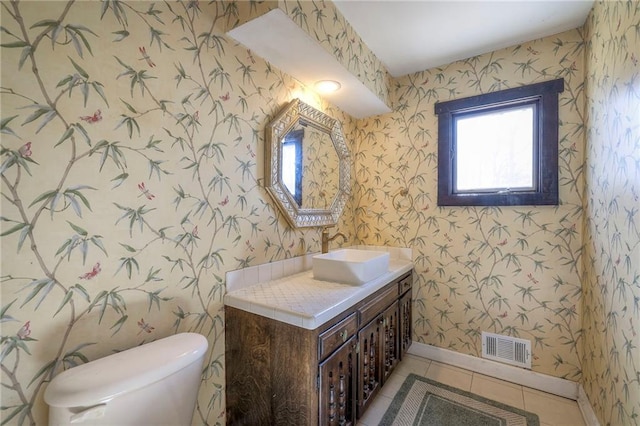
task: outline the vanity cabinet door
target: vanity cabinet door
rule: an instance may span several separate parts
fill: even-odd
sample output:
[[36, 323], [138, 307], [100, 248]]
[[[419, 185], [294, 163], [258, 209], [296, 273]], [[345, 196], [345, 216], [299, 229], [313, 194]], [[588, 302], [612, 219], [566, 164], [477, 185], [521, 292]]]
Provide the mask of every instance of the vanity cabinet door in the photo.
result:
[[403, 358], [412, 342], [412, 292], [410, 290], [400, 298], [399, 304], [400, 314], [399, 312], [400, 326], [399, 333], [400, 355], [401, 359]]
[[357, 337], [353, 336], [323, 362], [319, 366], [319, 426], [355, 425], [355, 393], [356, 349]]
[[362, 415], [374, 398], [378, 391], [382, 383], [382, 376], [381, 367], [383, 345], [381, 341], [382, 316], [378, 316], [367, 325], [361, 329], [358, 335], [358, 367], [357, 390], [357, 397], [358, 419]]
[[380, 342], [382, 343], [381, 358], [381, 362], [382, 382], [384, 383], [400, 360], [399, 341], [399, 331], [400, 327], [399, 314], [399, 304], [396, 302], [387, 308], [382, 314], [380, 332]]

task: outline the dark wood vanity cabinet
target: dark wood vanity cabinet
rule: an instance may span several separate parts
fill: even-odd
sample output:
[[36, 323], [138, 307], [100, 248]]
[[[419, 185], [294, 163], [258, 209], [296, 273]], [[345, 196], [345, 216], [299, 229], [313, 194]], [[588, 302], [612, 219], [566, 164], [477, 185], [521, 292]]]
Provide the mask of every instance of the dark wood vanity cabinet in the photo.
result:
[[399, 303], [400, 328], [399, 331], [399, 345], [400, 357], [403, 358], [412, 342], [412, 323], [411, 319], [412, 315], [412, 310], [411, 291], [408, 291], [400, 298]]
[[358, 342], [359, 343], [358, 360], [357, 401], [357, 409], [358, 417], [361, 417], [364, 412], [376, 395], [382, 383], [382, 379], [380, 365], [380, 355], [382, 346], [380, 342], [380, 323], [379, 319], [375, 319], [360, 330]]
[[400, 361], [399, 342], [398, 336], [400, 335], [399, 320], [399, 305], [396, 303], [388, 308], [382, 315], [381, 321], [382, 325], [382, 331], [381, 342], [383, 343], [381, 367], [383, 378], [383, 382], [385, 381]]
[[[358, 418], [364, 413], [386, 379], [391, 373], [399, 360], [398, 341], [399, 330], [398, 313], [399, 281], [397, 281], [386, 287], [374, 297], [370, 297], [358, 310], [362, 325], [366, 323], [359, 331], [359, 355], [357, 406]], [[411, 276], [404, 276], [403, 279], [411, 279]]]
[[313, 331], [226, 306], [226, 387], [227, 423], [237, 425], [354, 425], [366, 410], [411, 343], [411, 298], [412, 272], [408, 272]]
[[319, 365], [319, 425], [355, 425], [355, 379], [357, 338], [353, 336]]

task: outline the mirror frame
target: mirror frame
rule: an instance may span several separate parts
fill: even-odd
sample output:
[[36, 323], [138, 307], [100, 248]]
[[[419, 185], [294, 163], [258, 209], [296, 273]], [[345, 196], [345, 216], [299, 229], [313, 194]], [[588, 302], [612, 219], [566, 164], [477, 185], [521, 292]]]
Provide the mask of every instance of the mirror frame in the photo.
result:
[[[312, 227], [336, 225], [344, 208], [350, 192], [350, 154], [344, 139], [341, 122], [297, 99], [293, 99], [266, 127], [265, 160], [265, 187], [289, 223], [294, 227]], [[281, 179], [282, 163], [282, 139], [301, 119], [330, 136], [338, 156], [339, 166], [339, 176], [338, 191], [329, 209], [306, 209], [299, 206]]]

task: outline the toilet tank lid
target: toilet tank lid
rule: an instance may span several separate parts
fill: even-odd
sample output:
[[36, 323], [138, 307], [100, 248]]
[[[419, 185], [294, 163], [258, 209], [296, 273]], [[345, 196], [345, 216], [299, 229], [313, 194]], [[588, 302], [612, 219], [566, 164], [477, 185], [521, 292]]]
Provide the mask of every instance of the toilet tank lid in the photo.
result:
[[180, 333], [89, 362], [65, 371], [55, 377], [48, 386], [44, 395], [45, 402], [50, 406], [67, 407], [89, 406], [107, 402], [117, 396], [147, 386], [176, 372], [201, 359], [207, 351], [208, 343], [205, 337], [196, 333]]

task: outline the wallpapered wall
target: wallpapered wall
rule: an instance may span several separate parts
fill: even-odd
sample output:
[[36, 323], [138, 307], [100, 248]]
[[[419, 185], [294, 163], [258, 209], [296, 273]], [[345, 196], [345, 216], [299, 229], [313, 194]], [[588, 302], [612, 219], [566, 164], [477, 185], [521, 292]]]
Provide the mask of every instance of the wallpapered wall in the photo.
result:
[[639, 425], [640, 419], [640, 226], [638, 222], [640, 210], [640, 63], [640, 3], [636, 1], [596, 3], [587, 23], [586, 75], [587, 113], [587, 166], [585, 170], [587, 186], [586, 215], [584, 310], [583, 314], [584, 342], [583, 385], [596, 412], [603, 425]]
[[[302, 204], [303, 208], [329, 209], [339, 192], [340, 161], [330, 136], [310, 126], [305, 126], [304, 131], [301, 164], [303, 178], [301, 183], [302, 191]], [[296, 193], [290, 186], [287, 186], [291, 193]], [[285, 164], [283, 160], [283, 169]]]
[[[41, 397], [47, 382], [60, 370], [177, 332], [194, 330], [207, 336], [210, 344], [194, 424], [224, 424], [224, 321], [222, 301], [225, 271], [319, 251], [319, 229], [291, 230], [260, 185], [263, 174], [263, 129], [268, 121], [295, 96], [343, 122], [347, 144], [354, 139], [354, 121], [224, 35], [243, 13], [258, 14], [261, 4], [245, 2], [56, 2], [1, 3], [2, 21], [2, 307], [2, 422], [13, 424], [44, 424], [47, 413]], [[348, 203], [338, 228], [353, 237], [353, 213]], [[327, 12], [327, 29], [345, 28], [347, 24]]]
[[[397, 81], [395, 92], [396, 111], [388, 115], [372, 118], [358, 126], [358, 146], [356, 150], [358, 237], [367, 243], [413, 247], [417, 274], [414, 290], [414, 337], [417, 341], [477, 356], [482, 354], [480, 331], [500, 333], [532, 340], [533, 370], [576, 381], [580, 379], [581, 256], [584, 182], [583, 175], [584, 138], [583, 114], [584, 43], [580, 32], [575, 30], [403, 77]], [[559, 164], [560, 206], [474, 207], [437, 207], [437, 119], [433, 103], [563, 77], [566, 89], [560, 95]], [[401, 189], [408, 189], [408, 195], [402, 196]]]
[[391, 106], [390, 91], [392, 84], [392, 78], [382, 63], [362, 41], [355, 31], [342, 16], [335, 6], [329, 2], [278, 0], [279, 7], [287, 13], [292, 20], [313, 38], [329, 53], [353, 75], [357, 77], [366, 87], [386, 104]]
[[[602, 422], [613, 424], [638, 424], [638, 369], [638, 233], [635, 222], [638, 188], [637, 78], [638, 12], [638, 2], [597, 4], [588, 21], [588, 49], [577, 30], [401, 78], [394, 82], [395, 92], [388, 95], [389, 77], [330, 2], [93, 2], [23, 2], [16, 5], [2, 0], [1, 128], [2, 136], [2, 305], [2, 421], [12, 424], [42, 424], [46, 416], [42, 394], [48, 380], [61, 369], [179, 331], [195, 330], [208, 336], [210, 346], [194, 424], [224, 424], [224, 320], [221, 301], [226, 271], [319, 250], [318, 230], [291, 231], [261, 187], [264, 124], [288, 101], [297, 96], [342, 121], [355, 160], [354, 195], [338, 225], [356, 243], [410, 246], [416, 254], [415, 340], [478, 356], [480, 330], [498, 331], [534, 341], [534, 370], [573, 380], [582, 380]], [[432, 105], [436, 102], [564, 76], [567, 87], [561, 97], [560, 161], [561, 207], [437, 208], [435, 179], [437, 128]], [[396, 105], [393, 113], [356, 122], [223, 35], [230, 28], [273, 7], [276, 3], [387, 102]], [[582, 268], [582, 223], [586, 216], [587, 271]], [[589, 104], [587, 164], [585, 168], [585, 100]], [[582, 309], [581, 282], [588, 282]], [[615, 101], [619, 107], [614, 115], [608, 104]]]

